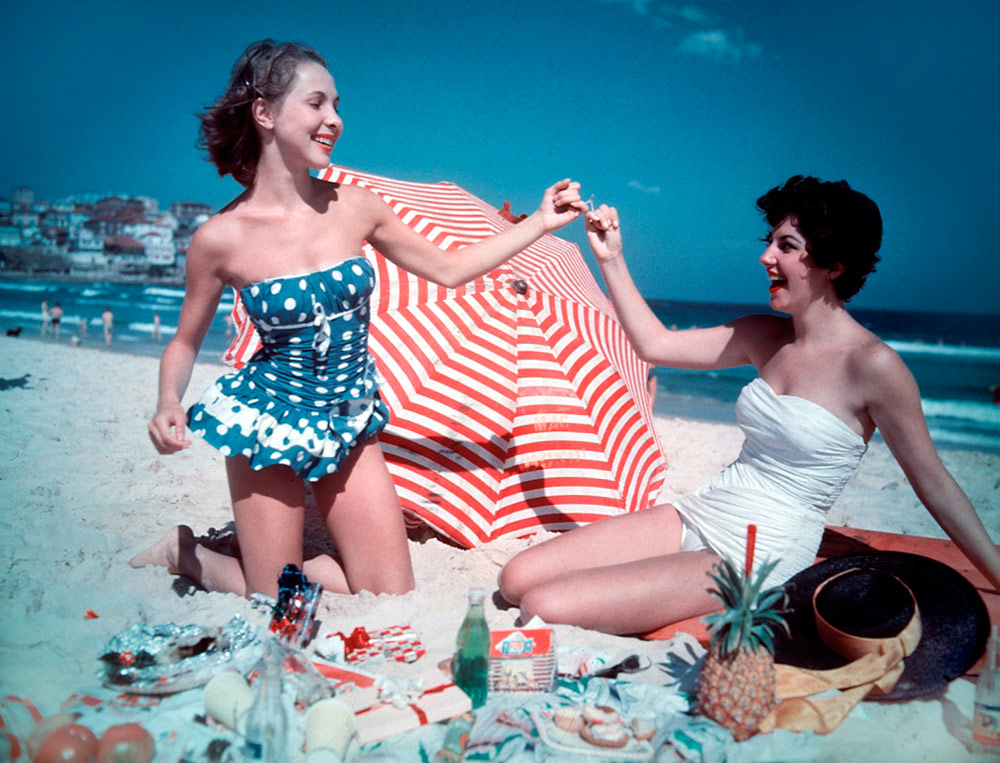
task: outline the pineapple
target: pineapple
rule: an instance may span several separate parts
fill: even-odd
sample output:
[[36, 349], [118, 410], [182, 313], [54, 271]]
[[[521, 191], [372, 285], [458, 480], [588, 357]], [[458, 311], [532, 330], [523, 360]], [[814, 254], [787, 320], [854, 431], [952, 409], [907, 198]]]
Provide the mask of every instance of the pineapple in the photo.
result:
[[783, 588], [779, 586], [760, 591], [763, 581], [778, 562], [770, 561], [762, 565], [755, 578], [741, 575], [731, 560], [725, 559], [715, 564], [709, 575], [717, 588], [708, 591], [723, 602], [725, 612], [705, 617], [709, 629], [710, 647], [699, 678], [697, 701], [699, 712], [729, 729], [737, 741], [744, 741], [756, 733], [760, 722], [775, 705], [775, 671], [771, 628], [780, 624], [787, 632], [787, 625], [779, 613], [778, 603], [784, 600]]

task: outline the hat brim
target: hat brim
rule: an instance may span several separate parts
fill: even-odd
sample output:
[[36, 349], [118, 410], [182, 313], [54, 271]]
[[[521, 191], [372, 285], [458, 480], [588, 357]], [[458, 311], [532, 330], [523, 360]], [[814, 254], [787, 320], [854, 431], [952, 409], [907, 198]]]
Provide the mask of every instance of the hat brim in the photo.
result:
[[869, 695], [868, 699], [885, 701], [914, 699], [935, 694], [952, 680], [965, 674], [984, 652], [990, 626], [987, 608], [975, 587], [959, 573], [941, 562], [924, 556], [899, 552], [857, 552], [831, 558], [805, 569], [786, 582], [784, 587], [788, 598], [785, 616], [791, 636], [779, 628], [775, 633], [775, 658], [777, 662], [803, 668], [821, 670], [839, 667], [850, 661], [831, 650], [821, 641], [817, 632], [812, 605], [813, 594], [820, 583], [837, 573], [854, 568], [873, 569], [893, 574], [911, 589], [919, 608], [923, 633], [916, 649], [905, 661], [904, 669], [893, 690], [884, 695]]

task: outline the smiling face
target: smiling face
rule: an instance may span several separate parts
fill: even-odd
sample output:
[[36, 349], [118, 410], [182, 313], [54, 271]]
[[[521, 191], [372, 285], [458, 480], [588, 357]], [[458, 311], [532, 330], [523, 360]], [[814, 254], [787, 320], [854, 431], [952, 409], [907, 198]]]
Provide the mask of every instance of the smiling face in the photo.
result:
[[768, 246], [760, 258], [761, 264], [765, 267], [769, 281], [770, 306], [777, 311], [788, 313], [794, 312], [797, 307], [804, 306], [819, 298], [836, 298], [833, 280], [840, 268], [828, 269], [817, 266], [808, 250], [808, 239], [800, 232], [794, 215], [786, 218], [773, 229], [766, 239]]
[[339, 98], [333, 78], [324, 66], [311, 62], [301, 62], [296, 68], [295, 74], [289, 89], [282, 99], [269, 110], [271, 115], [270, 122], [261, 122], [265, 130], [270, 126], [275, 141], [287, 162], [302, 162], [311, 168], [325, 168], [329, 163], [331, 150], [343, 131], [343, 123], [338, 113]]

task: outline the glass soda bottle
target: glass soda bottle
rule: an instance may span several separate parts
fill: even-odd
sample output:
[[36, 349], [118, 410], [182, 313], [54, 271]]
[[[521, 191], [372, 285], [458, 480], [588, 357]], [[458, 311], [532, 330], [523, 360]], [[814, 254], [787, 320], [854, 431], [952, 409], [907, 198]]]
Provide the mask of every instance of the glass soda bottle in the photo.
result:
[[287, 737], [288, 719], [282, 695], [283, 658], [277, 647], [265, 640], [263, 657], [260, 663], [254, 699], [244, 718], [244, 734], [243, 757], [245, 761], [261, 761], [265, 763], [281, 763], [287, 759], [285, 747]]
[[485, 702], [487, 694], [489, 665], [490, 633], [484, 614], [483, 603], [486, 593], [485, 589], [475, 588], [469, 591], [469, 605], [467, 613], [457, 635], [453, 667], [454, 681], [471, 699], [473, 708], [481, 707]]
[[991, 636], [988, 642], [985, 664], [977, 682], [973, 727], [973, 735], [975, 742], [1000, 752], [1000, 662], [1000, 653], [1000, 637], [997, 625], [993, 625]]

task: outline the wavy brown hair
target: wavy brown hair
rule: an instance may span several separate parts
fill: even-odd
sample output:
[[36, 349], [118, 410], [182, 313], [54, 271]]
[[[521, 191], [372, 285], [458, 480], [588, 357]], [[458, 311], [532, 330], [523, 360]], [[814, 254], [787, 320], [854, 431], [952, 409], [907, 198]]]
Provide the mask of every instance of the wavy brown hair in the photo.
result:
[[242, 186], [249, 187], [254, 183], [261, 147], [251, 110], [253, 102], [259, 97], [273, 104], [278, 103], [287, 94], [299, 63], [312, 62], [327, 67], [325, 59], [314, 49], [298, 43], [277, 43], [270, 38], [250, 44], [237, 61], [232, 70], [228, 87], [222, 96], [202, 113], [198, 115], [201, 121], [198, 145], [207, 151], [210, 159], [216, 166], [220, 177], [230, 173]]

